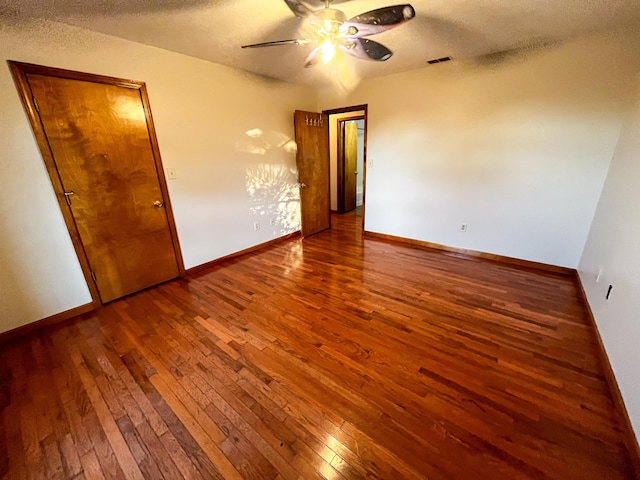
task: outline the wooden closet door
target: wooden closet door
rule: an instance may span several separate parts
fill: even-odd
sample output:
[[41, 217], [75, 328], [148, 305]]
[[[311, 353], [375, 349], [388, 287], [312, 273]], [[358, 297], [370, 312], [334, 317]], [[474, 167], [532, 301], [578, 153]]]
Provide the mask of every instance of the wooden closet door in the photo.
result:
[[98, 292], [103, 303], [180, 276], [180, 269], [159, 181], [159, 174], [155, 159], [140, 89], [95, 82], [29, 73], [27, 78], [55, 165], [72, 213]]

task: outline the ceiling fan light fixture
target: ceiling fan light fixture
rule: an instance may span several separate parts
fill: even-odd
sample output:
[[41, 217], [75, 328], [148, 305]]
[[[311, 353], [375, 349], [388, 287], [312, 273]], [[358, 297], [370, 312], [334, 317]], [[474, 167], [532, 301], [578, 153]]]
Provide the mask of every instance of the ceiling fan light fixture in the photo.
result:
[[334, 58], [336, 51], [336, 46], [331, 38], [327, 38], [321, 47], [321, 59], [323, 63], [328, 64]]
[[348, 27], [346, 32], [346, 36], [353, 36], [357, 34], [359, 30], [358, 29], [356, 26], [352, 25]]

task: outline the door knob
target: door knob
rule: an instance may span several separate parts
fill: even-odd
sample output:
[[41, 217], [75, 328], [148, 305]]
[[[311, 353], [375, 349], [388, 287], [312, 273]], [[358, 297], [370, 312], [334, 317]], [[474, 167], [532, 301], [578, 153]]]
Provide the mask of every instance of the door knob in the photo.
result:
[[300, 183], [299, 186], [301, 188], [305, 188], [308, 186], [304, 183]]
[[159, 201], [155, 201], [154, 204], [155, 207], [160, 208], [164, 206], [163, 202]]

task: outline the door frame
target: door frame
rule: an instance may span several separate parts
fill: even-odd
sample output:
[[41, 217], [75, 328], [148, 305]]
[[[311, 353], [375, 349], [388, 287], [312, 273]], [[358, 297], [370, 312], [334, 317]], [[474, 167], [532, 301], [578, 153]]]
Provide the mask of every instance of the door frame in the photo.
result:
[[180, 277], [185, 277], [184, 263], [179, 243], [174, 217], [162, 164], [146, 86], [143, 82], [31, 64], [8, 60], [8, 64], [21, 100], [34, 134], [61, 211], [69, 233], [94, 305], [99, 306], [103, 305], [95, 282], [92, 277], [88, 259], [69, 205], [66, 200], [60, 177], [38, 112], [37, 107], [28, 82], [27, 75], [32, 74], [98, 83], [139, 90], [146, 119], [157, 176], [165, 205], [168, 223], [179, 271]]
[[[337, 155], [336, 159], [337, 181], [337, 195], [338, 199], [337, 208], [338, 213], [345, 213], [345, 207], [344, 196], [345, 192], [344, 159], [344, 137], [342, 128], [344, 123], [356, 120], [365, 120], [365, 114], [348, 117], [339, 118], [336, 123], [337, 129], [336, 133], [337, 137]], [[363, 167], [363, 206], [364, 204], [364, 165]], [[365, 145], [365, 152], [366, 150], [366, 143]]]
[[[324, 110], [322, 113], [328, 114], [330, 119], [332, 115], [345, 113], [362, 111], [365, 113], [361, 115], [355, 115], [354, 118], [364, 118], [364, 131], [363, 166], [363, 205], [362, 203], [363, 213], [362, 230], [364, 233], [364, 221], [366, 208], [367, 172], [367, 153], [368, 131], [368, 104], [360, 104], [362, 105], [357, 105], [334, 109]], [[342, 167], [338, 164], [337, 168], [338, 180], [337, 190], [338, 196], [338, 211], [341, 207], [341, 203], [343, 203], [341, 192], [342, 185], [341, 176]], [[339, 144], [338, 146], [338, 162], [343, 161], [340, 151], [341, 149]], [[341, 143], [341, 136], [338, 132], [338, 142]]]

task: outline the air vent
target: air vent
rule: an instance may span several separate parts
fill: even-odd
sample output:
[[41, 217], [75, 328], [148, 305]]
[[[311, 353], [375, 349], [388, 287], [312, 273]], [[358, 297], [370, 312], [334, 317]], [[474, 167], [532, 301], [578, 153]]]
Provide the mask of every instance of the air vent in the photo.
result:
[[428, 60], [427, 63], [431, 65], [434, 64], [451, 61], [451, 57], [447, 57], [444, 57], [436, 59]]

